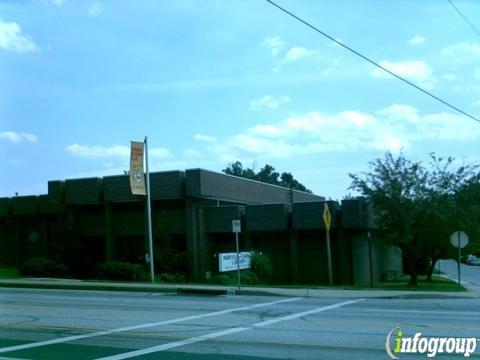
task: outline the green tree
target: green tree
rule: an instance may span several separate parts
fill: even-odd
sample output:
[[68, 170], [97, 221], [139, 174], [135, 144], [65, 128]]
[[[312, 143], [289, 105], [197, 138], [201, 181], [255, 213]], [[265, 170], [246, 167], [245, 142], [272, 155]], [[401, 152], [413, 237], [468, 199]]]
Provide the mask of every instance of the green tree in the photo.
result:
[[420, 271], [425, 271], [430, 279], [437, 259], [450, 255], [449, 236], [454, 230], [462, 230], [472, 226], [475, 219], [480, 214], [466, 216], [465, 212], [475, 210], [475, 205], [465, 193], [478, 189], [478, 177], [476, 166], [462, 166], [454, 169], [454, 158], [438, 158], [432, 154], [430, 163], [426, 165], [420, 162], [408, 160], [401, 154], [395, 158], [391, 153], [387, 153], [384, 159], [377, 159], [370, 163], [370, 171], [358, 175], [350, 174], [352, 181], [351, 188], [358, 191], [370, 201], [373, 206], [378, 237], [399, 247], [402, 251], [411, 276], [410, 285], [417, 285], [417, 276]]
[[240, 160], [230, 164], [222, 171], [227, 174], [263, 182], [305, 192], [312, 193], [309, 189], [295, 179], [291, 173], [284, 172], [282, 173], [277, 172], [273, 166], [267, 164], [257, 172], [250, 168], [244, 168]]

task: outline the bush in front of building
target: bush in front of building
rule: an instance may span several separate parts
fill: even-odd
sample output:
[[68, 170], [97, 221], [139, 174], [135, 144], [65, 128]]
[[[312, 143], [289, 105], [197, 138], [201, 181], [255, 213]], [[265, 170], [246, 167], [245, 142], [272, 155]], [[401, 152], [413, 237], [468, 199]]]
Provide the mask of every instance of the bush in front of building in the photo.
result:
[[43, 258], [34, 258], [26, 261], [21, 264], [19, 271], [20, 275], [24, 276], [47, 277], [69, 277], [69, 271], [67, 267], [63, 264], [55, 262], [49, 259]]
[[222, 285], [232, 285], [234, 281], [232, 277], [228, 274], [226, 273], [222, 273], [224, 274], [218, 274], [213, 276], [209, 279], [207, 281], [208, 283]]
[[271, 262], [269, 258], [265, 255], [260, 252], [254, 251], [251, 256], [250, 270], [255, 273], [259, 281], [263, 283], [268, 283], [273, 275], [273, 270]]
[[95, 277], [100, 279], [111, 280], [136, 281], [144, 281], [148, 279], [148, 275], [143, 266], [139, 264], [130, 263], [126, 262], [114, 261], [101, 262], [103, 263], [98, 264], [95, 270]]
[[[227, 285], [236, 285], [238, 281], [237, 276], [237, 271], [232, 271], [230, 272], [215, 275], [207, 281], [212, 284]], [[259, 283], [258, 276], [252, 271], [247, 269], [240, 271], [240, 277], [241, 285], [255, 285]]]
[[185, 281], [185, 274], [181, 273], [171, 274], [173, 273], [163, 273], [159, 275], [159, 280], [160, 282], [169, 283], [184, 283]]

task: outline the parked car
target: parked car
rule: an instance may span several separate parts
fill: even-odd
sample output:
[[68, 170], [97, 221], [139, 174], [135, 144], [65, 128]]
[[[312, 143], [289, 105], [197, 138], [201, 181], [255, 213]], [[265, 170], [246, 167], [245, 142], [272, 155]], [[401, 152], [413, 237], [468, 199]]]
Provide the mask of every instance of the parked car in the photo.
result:
[[469, 254], [467, 258], [467, 264], [470, 265], [480, 266], [480, 258], [479, 258], [474, 255]]

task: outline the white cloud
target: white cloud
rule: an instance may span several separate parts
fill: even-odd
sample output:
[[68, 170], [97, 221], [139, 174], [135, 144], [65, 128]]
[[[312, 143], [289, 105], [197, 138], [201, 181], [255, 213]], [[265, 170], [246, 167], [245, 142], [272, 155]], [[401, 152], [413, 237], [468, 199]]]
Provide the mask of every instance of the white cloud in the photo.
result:
[[480, 107], [480, 97], [478, 100], [471, 103], [469, 104], [472, 106], [476, 106]]
[[448, 56], [460, 57], [465, 56], [480, 56], [480, 43], [464, 42], [460, 42], [455, 44], [454, 44], [444, 48], [441, 50], [441, 54]]
[[17, 23], [13, 22], [4, 22], [0, 20], [0, 48], [7, 50], [21, 53], [37, 51], [39, 49], [37, 45], [35, 45], [28, 35], [23, 35], [20, 27]]
[[459, 76], [455, 74], [449, 73], [450, 74], [446, 74], [442, 76], [443, 78], [444, 79], [450, 81], [460, 80], [460, 77]]
[[[393, 62], [383, 60], [378, 64], [398, 75], [413, 81], [429, 89], [433, 88], [433, 84], [437, 81], [433, 74], [433, 71], [429, 65], [423, 61], [415, 60], [417, 61]], [[370, 73], [370, 75], [376, 78], [392, 78], [392, 76], [379, 68], [374, 68]]]
[[397, 152], [411, 147], [418, 141], [426, 140], [443, 141], [466, 141], [480, 139], [480, 127], [469, 119], [459, 115], [448, 113], [436, 113], [422, 114], [412, 106], [400, 104], [394, 104], [386, 108], [381, 109], [373, 113], [365, 113], [354, 110], [348, 110], [333, 114], [326, 114], [314, 111], [300, 116], [289, 117], [280, 122], [261, 124], [251, 127], [222, 141], [207, 144], [206, 149], [223, 161], [253, 161], [259, 159], [291, 158], [321, 153], [345, 151], [367, 151], [372, 150]]
[[425, 37], [417, 35], [407, 40], [408, 44], [413, 45], [419, 45], [424, 44], [426, 40]]
[[63, 0], [40, 0], [41, 3], [45, 5], [51, 5], [60, 6], [62, 5], [67, 1]]
[[[104, 160], [108, 159], [112, 159], [112, 161], [119, 160], [128, 160], [130, 155], [130, 147], [123, 145], [115, 145], [108, 147], [99, 145], [97, 146], [92, 146], [76, 144], [66, 146], [66, 151], [76, 156], [93, 159], [100, 159]], [[171, 152], [167, 149], [162, 147], [158, 148], [148, 148], [149, 158], [162, 159], [171, 156]], [[105, 163], [106, 165], [110, 166], [114, 163]]]
[[474, 71], [474, 77], [478, 80], [480, 80], [480, 68], [476, 68]]
[[34, 134], [28, 133], [19, 133], [12, 131], [3, 131], [5, 132], [0, 132], [0, 140], [4, 139], [9, 141], [12, 143], [17, 143], [25, 141], [30, 143], [37, 142], [38, 140], [38, 136]]
[[261, 42], [260, 46], [269, 49], [272, 56], [277, 56], [284, 46], [284, 42], [281, 37], [277, 36], [273, 36], [275, 37], [269, 37], [265, 39]]
[[194, 135], [194, 139], [198, 141], [210, 143], [212, 143], [216, 141], [216, 139], [217, 138], [206, 135], [197, 133], [197, 134]]
[[23, 159], [17, 158], [13, 158], [7, 162], [10, 162], [8, 163], [16, 167], [18, 167], [22, 166], [25, 162]]
[[88, 7], [88, 11], [89, 15], [93, 16], [97, 16], [101, 14], [103, 11], [103, 10], [100, 4], [96, 2], [94, 2]]
[[313, 50], [307, 49], [303, 47], [292, 47], [286, 54], [283, 60], [285, 62], [293, 62], [298, 61], [304, 58], [317, 54], [317, 52]]
[[196, 149], [192, 148], [185, 148], [183, 152], [184, 156], [188, 158], [197, 158], [201, 156], [200, 152]]
[[274, 98], [273, 96], [269, 95], [265, 95], [259, 99], [250, 101], [250, 109], [252, 109], [257, 110], [261, 108], [278, 109], [281, 103], [288, 103], [291, 99], [287, 96], [283, 96], [279, 98]]

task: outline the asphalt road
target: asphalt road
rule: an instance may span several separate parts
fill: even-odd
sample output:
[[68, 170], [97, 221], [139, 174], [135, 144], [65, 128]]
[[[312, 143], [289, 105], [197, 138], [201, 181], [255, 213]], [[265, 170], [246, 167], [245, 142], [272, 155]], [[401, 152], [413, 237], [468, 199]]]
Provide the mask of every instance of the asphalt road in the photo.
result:
[[[426, 336], [480, 337], [480, 299], [358, 299], [346, 300], [302, 298], [246, 296], [190, 296], [170, 294], [93, 291], [14, 289], [0, 288], [0, 359], [107, 359], [111, 360], [130, 359], [242, 359], [386, 359], [385, 340], [388, 332], [397, 325], [409, 336], [421, 331]], [[462, 358], [463, 356], [443, 355], [438, 358]], [[410, 358], [402, 353], [401, 358]]]
[[[480, 266], [473, 266], [462, 263], [460, 268], [461, 280], [462, 284], [468, 288], [473, 286], [474, 287], [480, 287]], [[456, 281], [458, 278], [458, 268], [456, 260], [440, 260], [437, 264], [437, 268], [452, 279]]]

